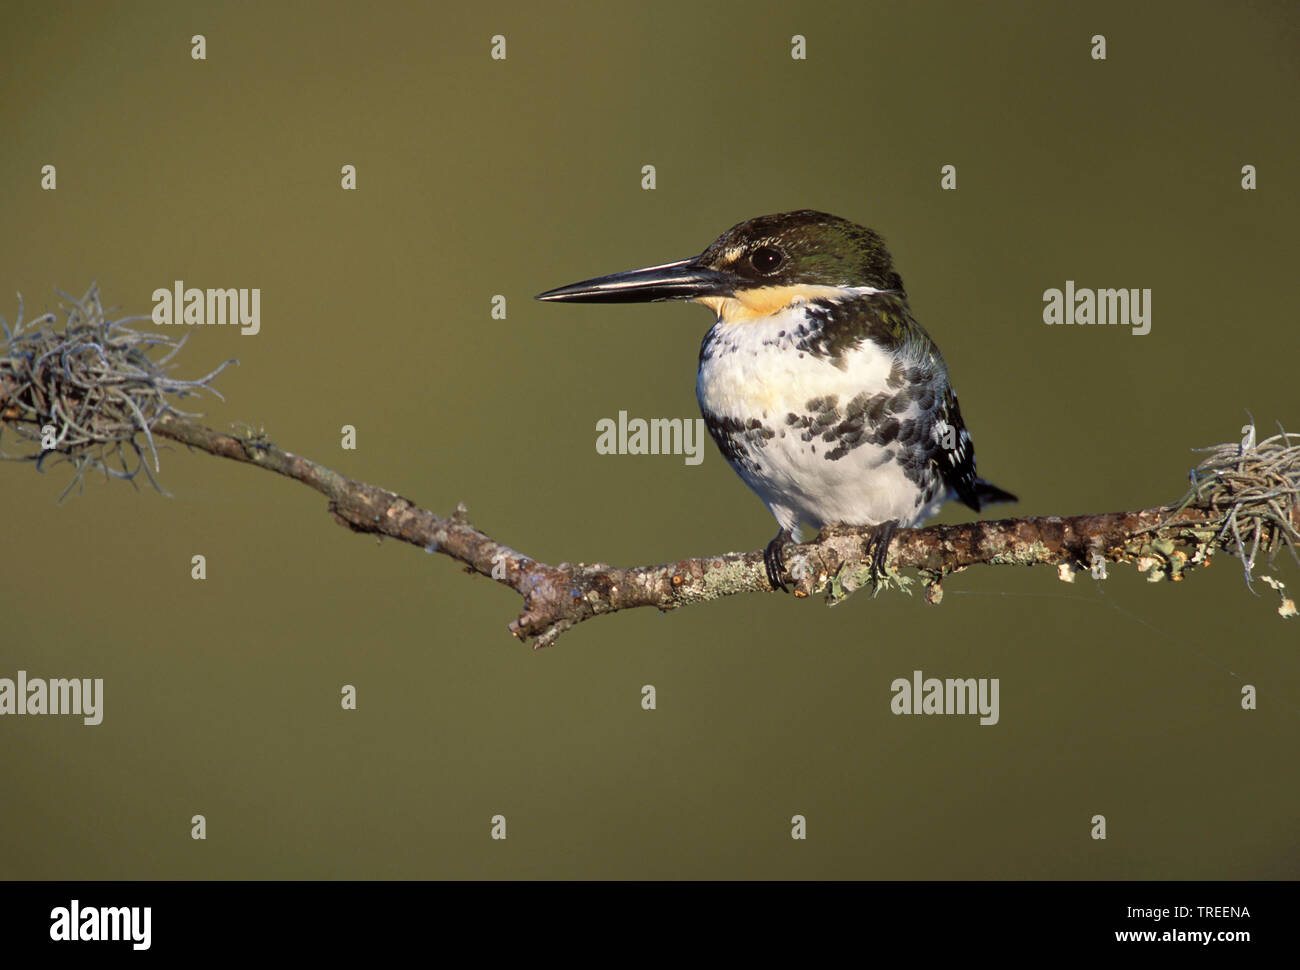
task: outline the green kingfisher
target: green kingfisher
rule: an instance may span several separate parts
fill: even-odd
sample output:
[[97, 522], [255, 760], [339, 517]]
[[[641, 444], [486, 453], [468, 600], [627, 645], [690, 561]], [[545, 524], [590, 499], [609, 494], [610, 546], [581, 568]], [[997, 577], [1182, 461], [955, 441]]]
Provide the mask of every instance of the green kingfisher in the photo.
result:
[[939, 349], [911, 313], [901, 279], [878, 233], [828, 213], [803, 210], [754, 218], [730, 228], [697, 257], [586, 280], [539, 294], [538, 300], [602, 303], [684, 300], [705, 304], [717, 317], [701, 344], [696, 387], [698, 402], [709, 431], [728, 462], [773, 513], [781, 530], [764, 551], [771, 588], [785, 589], [784, 544], [800, 540], [799, 524], [873, 526], [867, 549], [878, 576], [897, 528], [918, 526], [954, 497], [978, 512], [987, 503], [1017, 501], [1015, 496], [976, 476], [974, 449]]

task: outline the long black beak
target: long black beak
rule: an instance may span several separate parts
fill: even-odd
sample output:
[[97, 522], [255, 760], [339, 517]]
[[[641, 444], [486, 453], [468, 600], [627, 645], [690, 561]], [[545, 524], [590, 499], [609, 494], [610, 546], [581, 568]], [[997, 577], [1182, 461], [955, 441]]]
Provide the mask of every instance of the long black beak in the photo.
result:
[[556, 288], [537, 295], [538, 300], [559, 302], [626, 303], [693, 299], [704, 296], [730, 294], [733, 283], [727, 275], [702, 265], [695, 257], [655, 266], [603, 276]]

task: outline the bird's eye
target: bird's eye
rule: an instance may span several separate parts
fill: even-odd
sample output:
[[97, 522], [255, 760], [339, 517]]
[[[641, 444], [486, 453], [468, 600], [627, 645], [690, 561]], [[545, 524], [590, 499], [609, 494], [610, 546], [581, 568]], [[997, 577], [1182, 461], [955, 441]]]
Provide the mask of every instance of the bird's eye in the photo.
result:
[[764, 246], [755, 250], [750, 257], [750, 262], [754, 269], [761, 273], [766, 274], [772, 272], [782, 264], [784, 257], [780, 251], [770, 246]]

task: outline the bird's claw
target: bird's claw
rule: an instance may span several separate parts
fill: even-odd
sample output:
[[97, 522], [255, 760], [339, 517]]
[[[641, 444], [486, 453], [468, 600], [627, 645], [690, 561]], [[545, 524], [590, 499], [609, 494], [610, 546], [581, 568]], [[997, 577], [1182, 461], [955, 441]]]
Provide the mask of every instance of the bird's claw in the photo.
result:
[[782, 530], [765, 548], [763, 555], [767, 576], [772, 589], [788, 593], [789, 589], [782, 579], [782, 575], [785, 571], [784, 550], [784, 544], [792, 538], [789, 532]]
[[873, 584], [878, 586], [885, 578], [885, 569], [889, 546], [900, 525], [896, 520], [889, 520], [874, 527], [865, 547], [864, 552], [869, 559]]

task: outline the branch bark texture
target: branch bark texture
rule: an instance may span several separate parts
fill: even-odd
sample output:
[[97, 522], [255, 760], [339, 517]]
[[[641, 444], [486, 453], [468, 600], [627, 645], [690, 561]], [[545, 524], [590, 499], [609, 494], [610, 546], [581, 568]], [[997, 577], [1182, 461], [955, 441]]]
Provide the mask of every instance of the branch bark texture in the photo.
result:
[[[640, 607], [670, 610], [742, 593], [771, 591], [760, 550], [627, 568], [598, 563], [543, 564], [473, 527], [463, 503], [450, 516], [440, 516], [387, 489], [354, 480], [303, 457], [282, 451], [263, 436], [239, 436], [210, 429], [189, 419], [168, 414], [155, 419], [152, 433], [225, 458], [255, 465], [302, 482], [326, 496], [333, 518], [354, 531], [390, 537], [449, 557], [519, 593], [524, 609], [508, 628], [513, 635], [542, 648], [579, 623], [599, 615]], [[1070, 580], [1082, 569], [1104, 576], [1104, 563], [1133, 562], [1152, 579], [1181, 580], [1188, 567], [1209, 564], [1216, 549], [1229, 548], [1221, 511], [1190, 506], [1062, 517], [1017, 518], [899, 530], [889, 548], [885, 585], [914, 583], [897, 571], [908, 566], [920, 571], [927, 602], [940, 602], [943, 577], [976, 564], [1058, 567], [1060, 578]], [[871, 582], [866, 546], [870, 529], [826, 528], [815, 541], [788, 546], [786, 558], [796, 598], [822, 593], [834, 604]], [[1280, 541], [1280, 534], [1265, 536], [1261, 548], [1270, 549]], [[1293, 524], [1300, 527], [1300, 515], [1292, 505]]]

